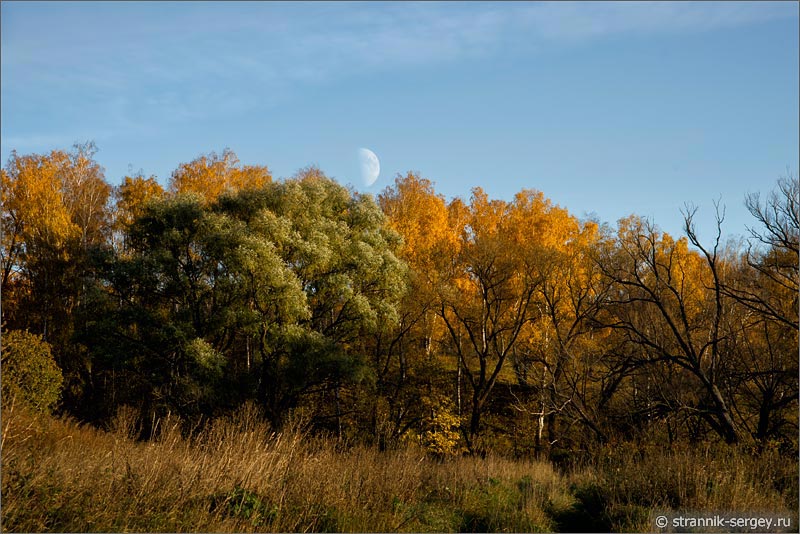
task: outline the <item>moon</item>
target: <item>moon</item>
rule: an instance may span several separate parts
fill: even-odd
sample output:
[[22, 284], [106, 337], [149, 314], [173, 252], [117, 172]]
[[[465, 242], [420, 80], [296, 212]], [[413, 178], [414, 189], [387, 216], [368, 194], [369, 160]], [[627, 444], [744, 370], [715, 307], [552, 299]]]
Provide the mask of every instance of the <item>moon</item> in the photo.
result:
[[367, 187], [373, 185], [377, 179], [380, 173], [380, 163], [376, 154], [367, 148], [359, 148], [359, 156], [362, 182]]

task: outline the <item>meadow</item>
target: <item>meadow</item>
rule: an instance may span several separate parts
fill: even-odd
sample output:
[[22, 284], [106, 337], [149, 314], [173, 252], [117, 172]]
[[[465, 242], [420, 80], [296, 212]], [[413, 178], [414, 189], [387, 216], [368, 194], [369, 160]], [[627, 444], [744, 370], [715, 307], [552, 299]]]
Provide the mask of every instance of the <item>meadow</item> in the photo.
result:
[[756, 455], [740, 448], [705, 446], [672, 448], [625, 445], [603, 447], [588, 461], [558, 469], [550, 462], [493, 455], [438, 458], [414, 446], [385, 451], [304, 432], [297, 421], [274, 433], [250, 404], [234, 416], [216, 419], [194, 432], [174, 417], [156, 421], [157, 437], [139, 442], [134, 411], [122, 408], [108, 430], [18, 409], [5, 409], [2, 426], [2, 529], [7, 532], [219, 532], [505, 532], [654, 531], [653, 516], [659, 510], [732, 511], [765, 511], [797, 518], [797, 464], [768, 449]]

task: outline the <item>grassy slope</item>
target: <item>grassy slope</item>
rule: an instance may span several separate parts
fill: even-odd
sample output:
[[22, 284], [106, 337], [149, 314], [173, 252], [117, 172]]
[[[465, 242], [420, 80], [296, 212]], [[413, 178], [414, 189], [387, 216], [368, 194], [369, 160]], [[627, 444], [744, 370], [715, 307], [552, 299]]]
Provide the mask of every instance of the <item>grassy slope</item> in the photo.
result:
[[250, 411], [246, 410], [234, 420], [221, 420], [189, 439], [182, 437], [176, 422], [164, 421], [159, 441], [147, 443], [131, 441], [131, 419], [122, 413], [113, 432], [104, 432], [65, 421], [17, 413], [3, 414], [2, 455], [2, 531], [457, 531], [652, 530], [651, 514], [654, 507], [710, 510], [762, 510], [796, 516], [797, 488], [797, 463], [768, 453], [757, 459], [732, 449], [688, 449], [673, 451], [609, 448], [579, 473], [559, 474], [547, 463], [500, 458], [457, 458], [439, 462], [414, 449], [386, 452], [361, 447], [339, 448], [332, 441], [304, 436], [295, 430], [273, 435]]

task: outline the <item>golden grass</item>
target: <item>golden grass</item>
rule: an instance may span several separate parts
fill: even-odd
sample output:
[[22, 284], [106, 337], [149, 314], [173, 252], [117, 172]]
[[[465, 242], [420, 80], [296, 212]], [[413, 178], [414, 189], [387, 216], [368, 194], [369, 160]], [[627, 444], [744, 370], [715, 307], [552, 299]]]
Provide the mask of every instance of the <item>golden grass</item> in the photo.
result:
[[548, 531], [591, 527], [618, 530], [651, 530], [648, 513], [652, 507], [789, 511], [797, 492], [796, 466], [793, 479], [784, 480], [787, 470], [773, 458], [754, 459], [736, 452], [682, 450], [676, 453], [652, 452], [633, 454], [617, 447], [598, 456], [594, 464], [571, 474], [559, 474], [549, 463], [490, 456], [485, 458], [463, 457], [438, 461], [413, 448], [384, 452], [360, 446], [344, 447], [332, 440], [305, 435], [295, 427], [275, 434], [262, 422], [253, 408], [246, 408], [233, 418], [219, 419], [189, 436], [182, 435], [178, 420], [161, 420], [159, 438], [151, 442], [133, 441], [133, 413], [122, 410], [109, 433], [65, 420], [14, 412], [3, 415], [2, 444], [2, 527], [4, 531], [171, 531], [270, 531], [293, 532], [330, 531]]

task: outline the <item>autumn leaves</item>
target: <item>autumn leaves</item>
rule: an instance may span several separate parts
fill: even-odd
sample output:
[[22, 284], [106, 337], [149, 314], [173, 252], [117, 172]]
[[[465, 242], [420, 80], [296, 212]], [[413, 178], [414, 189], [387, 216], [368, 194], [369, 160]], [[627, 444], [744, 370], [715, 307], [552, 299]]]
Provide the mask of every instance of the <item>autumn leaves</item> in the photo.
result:
[[540, 453], [656, 432], [662, 440], [714, 438], [730, 442], [775, 440], [796, 443], [797, 350], [797, 190], [784, 180], [768, 206], [752, 204], [763, 240], [752, 248], [699, 241], [687, 213], [687, 237], [673, 238], [636, 215], [620, 221], [616, 229], [578, 219], [537, 191], [523, 190], [510, 200], [491, 199], [477, 188], [468, 200], [442, 198], [429, 180], [409, 172], [375, 199], [348, 191], [312, 167], [287, 180], [274, 181], [266, 167], [241, 165], [231, 151], [206, 155], [178, 167], [165, 190], [155, 178], [127, 177], [114, 189], [106, 181], [91, 144], [43, 155], [12, 156], [2, 174], [4, 330], [28, 330], [44, 337], [65, 377], [61, 408], [86, 420], [104, 420], [123, 404], [135, 405], [143, 415], [170, 411], [192, 419], [232, 410], [246, 401], [255, 400], [275, 426], [292, 413], [303, 413], [315, 427], [386, 447], [415, 440], [440, 455], [507, 445]]

